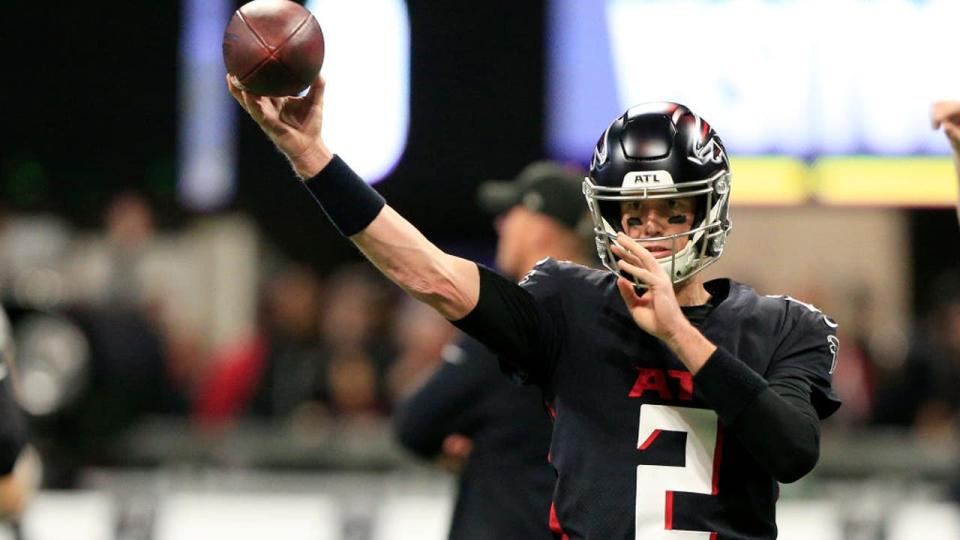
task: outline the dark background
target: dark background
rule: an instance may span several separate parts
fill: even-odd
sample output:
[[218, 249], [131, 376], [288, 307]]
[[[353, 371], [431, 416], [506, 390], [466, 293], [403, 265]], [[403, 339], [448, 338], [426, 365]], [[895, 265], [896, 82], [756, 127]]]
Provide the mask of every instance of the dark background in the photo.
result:
[[[6, 4], [3, 30], [6, 54], [2, 90], [5, 114], [3, 151], [0, 155], [0, 190], [5, 206], [18, 210], [57, 212], [81, 227], [95, 227], [109, 195], [126, 188], [145, 192], [156, 205], [162, 226], [178, 227], [192, 218], [175, 201], [177, 63], [180, 9], [179, 2], [41, 2], [18, 0]], [[391, 204], [441, 246], [466, 255], [488, 260], [494, 236], [487, 217], [480, 214], [473, 202], [476, 183], [487, 177], [509, 178], [529, 161], [543, 156], [544, 33], [545, 1], [539, 0], [481, 2], [462, 0], [408, 0], [412, 43], [411, 116], [407, 149], [396, 170], [379, 187]], [[267, 237], [288, 255], [326, 271], [342, 260], [358, 256], [350, 244], [339, 239], [278, 155], [249, 119], [240, 117], [238, 198], [230, 210], [244, 210], [255, 217]], [[947, 210], [910, 211], [914, 258], [916, 299], [921, 303], [930, 277], [946, 267], [960, 265], [960, 245], [954, 212]]]
[[[8, 205], [25, 210], [55, 210], [82, 226], [95, 226], [107, 197], [121, 189], [143, 190], [157, 205], [163, 225], [176, 226], [188, 218], [175, 201], [177, 59], [180, 9], [178, 2], [65, 3], [54, 8], [45, 3], [18, 1], [8, 28], [15, 30], [11, 42], [20, 43], [29, 54], [14, 56], [13, 75], [4, 86], [11, 114], [3, 158], [3, 195]], [[379, 187], [395, 207], [438, 242], [488, 245], [493, 231], [473, 203], [476, 182], [489, 177], [510, 178], [527, 162], [542, 155], [543, 62], [542, 58], [543, 2], [411, 1], [409, 5], [412, 49], [411, 112], [408, 145], [397, 169]], [[271, 239], [291, 255], [324, 269], [354, 251], [338, 238], [294, 179], [286, 163], [245, 115], [240, 118], [238, 197], [233, 207], [253, 214]]]

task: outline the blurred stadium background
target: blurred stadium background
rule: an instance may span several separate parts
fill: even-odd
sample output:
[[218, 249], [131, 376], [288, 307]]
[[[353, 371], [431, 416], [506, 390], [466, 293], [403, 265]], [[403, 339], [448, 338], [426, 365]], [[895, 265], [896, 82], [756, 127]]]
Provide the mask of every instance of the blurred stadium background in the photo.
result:
[[[231, 1], [48, 3], [17, 0], [7, 4], [6, 117], [0, 167], [0, 296], [14, 323], [23, 403], [43, 462], [42, 488], [18, 532], [26, 539], [443, 539], [452, 495], [453, 479], [405, 455], [390, 438], [390, 407], [429, 373], [455, 330], [439, 318], [398, 296], [331, 227], [254, 124], [240, 115], [224, 88], [220, 46], [222, 30], [236, 4]], [[733, 157], [733, 236], [726, 255], [710, 272], [749, 282], [762, 292], [790, 294], [832, 313], [841, 325], [841, 353], [835, 384], [846, 406], [825, 424], [821, 462], [811, 477], [783, 488], [780, 509], [782, 539], [960, 539], [957, 415], [960, 410], [960, 246], [956, 210], [956, 182], [944, 137], [929, 129], [928, 108], [935, 99], [960, 98], [954, 31], [960, 8], [956, 1], [539, 0], [495, 2], [399, 0], [316, 0], [310, 3], [327, 37], [328, 120], [324, 129], [336, 150], [380, 188], [391, 204], [446, 250], [491, 263], [495, 231], [473, 201], [477, 184], [487, 178], [512, 178], [526, 163], [545, 156], [585, 166], [599, 129], [632, 102], [665, 98], [689, 103], [721, 132]]]

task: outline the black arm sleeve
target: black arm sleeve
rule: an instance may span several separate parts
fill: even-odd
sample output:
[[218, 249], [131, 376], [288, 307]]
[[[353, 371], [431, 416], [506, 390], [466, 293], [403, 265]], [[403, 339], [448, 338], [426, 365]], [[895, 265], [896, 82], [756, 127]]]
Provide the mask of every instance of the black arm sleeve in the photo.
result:
[[734, 434], [757, 461], [779, 482], [789, 483], [797, 480], [812, 470], [818, 459], [819, 451], [820, 421], [816, 411], [810, 400], [811, 390], [809, 384], [798, 378], [780, 378], [767, 381], [724, 350], [718, 348], [694, 378], [695, 386], [706, 402], [712, 406], [724, 424]]
[[480, 286], [478, 304], [467, 316], [451, 323], [486, 346], [513, 370], [519, 371], [521, 380], [533, 382], [544, 379], [549, 368], [546, 364], [551, 352], [543, 347], [552, 347], [556, 341], [545, 340], [543, 333], [546, 321], [551, 319], [528, 290], [479, 264]]
[[795, 381], [771, 381], [769, 388], [764, 391], [743, 412], [731, 429], [759, 462], [763, 463], [779, 482], [789, 483], [800, 479], [813, 469], [819, 457], [820, 421], [815, 409], [809, 400], [810, 390], [800, 388], [802, 383]]
[[429, 458], [439, 454], [444, 439], [449, 435], [455, 433], [470, 435], [476, 427], [471, 415], [472, 407], [487, 380], [486, 372], [480, 362], [490, 362], [488, 358], [475, 358], [465, 353], [463, 348], [457, 347], [453, 357], [447, 358], [421, 388], [401, 403], [393, 418], [393, 427], [396, 438], [404, 447], [422, 457]]

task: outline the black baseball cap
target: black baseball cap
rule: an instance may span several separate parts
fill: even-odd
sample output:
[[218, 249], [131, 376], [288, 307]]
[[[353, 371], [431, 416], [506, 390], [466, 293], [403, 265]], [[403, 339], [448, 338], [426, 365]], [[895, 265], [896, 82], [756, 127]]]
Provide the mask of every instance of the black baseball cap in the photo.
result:
[[585, 175], [575, 168], [568, 167], [553, 161], [542, 160], [531, 163], [522, 170], [514, 180], [489, 180], [482, 183], [478, 190], [478, 198], [481, 208], [492, 215], [500, 215], [516, 205], [522, 205], [528, 209], [552, 217], [571, 229], [577, 230], [583, 219], [587, 210], [586, 202], [582, 190], [582, 183]]

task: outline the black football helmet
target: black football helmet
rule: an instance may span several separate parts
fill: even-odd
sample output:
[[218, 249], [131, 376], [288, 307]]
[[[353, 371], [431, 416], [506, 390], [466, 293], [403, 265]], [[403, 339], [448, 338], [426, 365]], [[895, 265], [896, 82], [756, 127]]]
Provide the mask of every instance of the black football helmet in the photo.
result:
[[[637, 104], [612, 122], [600, 137], [593, 155], [588, 176], [584, 181], [583, 190], [593, 217], [598, 254], [605, 267], [619, 273], [615, 257], [610, 248], [617, 232], [622, 231], [621, 202], [628, 201], [696, 197], [696, 211], [691, 230], [682, 233], [656, 238], [644, 238], [643, 241], [669, 241], [673, 243], [672, 256], [657, 260], [675, 283], [682, 282], [716, 261], [722, 253], [726, 237], [732, 226], [728, 214], [731, 174], [726, 151], [719, 137], [709, 124], [683, 105], [669, 102]], [[675, 249], [678, 239], [689, 235], [689, 242], [682, 250]], [[634, 279], [637, 286], [643, 288], [643, 284]]]

